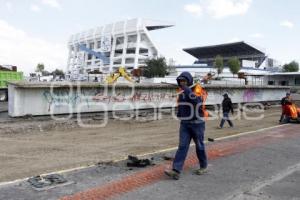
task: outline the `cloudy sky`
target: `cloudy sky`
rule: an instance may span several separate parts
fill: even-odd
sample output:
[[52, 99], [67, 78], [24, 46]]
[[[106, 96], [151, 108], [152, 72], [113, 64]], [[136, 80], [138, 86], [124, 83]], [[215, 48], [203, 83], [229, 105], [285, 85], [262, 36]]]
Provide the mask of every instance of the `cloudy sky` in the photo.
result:
[[182, 48], [216, 44], [243, 40], [264, 49], [269, 56], [284, 62], [295, 60], [300, 61], [300, 0], [277, 1], [271, 0], [104, 0], [0, 0], [0, 64], [10, 64], [19, 66], [19, 69], [27, 73], [33, 70], [39, 61], [45, 63], [46, 69], [51, 70], [58, 68], [65, 69], [67, 61], [67, 41], [70, 35], [80, 31], [116, 21], [138, 17], [162, 20], [174, 23], [176, 27], [151, 32], [152, 37], [163, 55], [169, 58], [174, 58], [177, 64], [190, 64], [194, 61], [193, 57], [183, 52]]

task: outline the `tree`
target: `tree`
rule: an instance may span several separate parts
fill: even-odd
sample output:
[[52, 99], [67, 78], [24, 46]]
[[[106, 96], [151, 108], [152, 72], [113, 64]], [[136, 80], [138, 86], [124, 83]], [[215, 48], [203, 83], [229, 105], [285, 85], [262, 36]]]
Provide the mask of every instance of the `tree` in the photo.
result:
[[37, 72], [41, 72], [42, 73], [45, 69], [45, 67], [43, 63], [38, 63], [38, 64], [35, 71]]
[[299, 70], [299, 63], [295, 61], [293, 61], [289, 63], [284, 65], [283, 67], [283, 71], [286, 72], [298, 72]]
[[65, 76], [64, 72], [61, 70], [58, 69], [54, 70], [51, 74], [55, 77], [57, 77], [64, 78]]
[[178, 73], [176, 71], [176, 66], [175, 68], [176, 64], [176, 61], [172, 58], [170, 58], [168, 64], [167, 75]]
[[219, 55], [217, 56], [216, 56], [214, 64], [214, 68], [218, 69], [217, 70], [218, 76], [223, 72], [224, 66], [223, 61], [223, 57]]
[[42, 76], [48, 76], [52, 74], [48, 71], [46, 70], [45, 70], [44, 70], [40, 73], [42, 73]]
[[148, 78], [159, 77], [163, 77], [168, 74], [168, 67], [166, 63], [166, 59], [163, 57], [157, 57], [159, 58], [155, 58], [146, 60], [145, 64], [146, 64], [144, 69], [143, 72], [143, 76], [147, 77]]
[[234, 58], [230, 58], [228, 62], [228, 66], [230, 70], [233, 75], [238, 73], [240, 71], [240, 67], [241, 68], [239, 59], [236, 57], [232, 57]]

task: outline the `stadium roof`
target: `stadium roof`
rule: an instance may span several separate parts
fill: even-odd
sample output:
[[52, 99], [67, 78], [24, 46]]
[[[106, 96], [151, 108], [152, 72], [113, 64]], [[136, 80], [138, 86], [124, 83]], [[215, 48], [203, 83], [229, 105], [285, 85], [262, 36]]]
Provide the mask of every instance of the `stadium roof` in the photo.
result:
[[163, 21], [155, 20], [146, 19], [142, 19], [141, 18], [142, 22], [147, 29], [147, 30], [152, 31], [150, 30], [155, 30], [165, 28], [172, 27], [175, 25], [172, 23]]
[[90, 29], [82, 31], [72, 35], [71, 36], [69, 40], [69, 44], [85, 42], [89, 40], [94, 40], [95, 37], [106, 36], [110, 36], [111, 34], [116, 35], [120, 34], [124, 34], [124, 31], [128, 33], [139, 31], [143, 31], [145, 28], [147, 31], [151, 31], [166, 28], [175, 26], [174, 25], [174, 23], [164, 21], [147, 19], [141, 18], [132, 18], [134, 19], [122, 20], [124, 21], [119, 21]]
[[218, 55], [220, 55], [225, 58], [227, 57], [231, 57], [235, 56], [240, 57], [240, 56], [245, 57], [265, 57], [265, 53], [262, 51], [253, 46], [248, 44], [243, 41], [239, 42], [231, 43], [217, 45], [200, 47], [188, 48], [182, 49], [186, 52], [200, 60], [203, 59], [209, 59], [213, 58], [213, 59]]

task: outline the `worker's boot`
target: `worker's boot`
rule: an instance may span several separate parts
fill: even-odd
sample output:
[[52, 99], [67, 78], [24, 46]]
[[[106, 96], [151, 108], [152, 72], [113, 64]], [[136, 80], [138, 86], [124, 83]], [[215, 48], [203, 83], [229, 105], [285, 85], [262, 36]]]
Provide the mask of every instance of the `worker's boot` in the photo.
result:
[[207, 168], [201, 168], [199, 169], [194, 171], [195, 174], [198, 175], [202, 175], [208, 173], [208, 172]]
[[178, 180], [180, 177], [180, 173], [176, 172], [178, 171], [172, 170], [165, 170], [165, 174], [169, 177], [175, 180]]

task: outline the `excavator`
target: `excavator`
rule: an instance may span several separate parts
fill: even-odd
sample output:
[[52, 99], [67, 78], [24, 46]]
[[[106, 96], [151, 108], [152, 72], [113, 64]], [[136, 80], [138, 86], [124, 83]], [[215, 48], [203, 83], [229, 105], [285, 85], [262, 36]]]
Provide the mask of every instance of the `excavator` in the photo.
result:
[[130, 75], [127, 73], [125, 68], [124, 67], [120, 67], [115, 73], [113, 73], [110, 75], [106, 77], [106, 81], [108, 84], [112, 84], [116, 82], [117, 81], [119, 77], [124, 77], [127, 81], [132, 82], [134, 82]]

